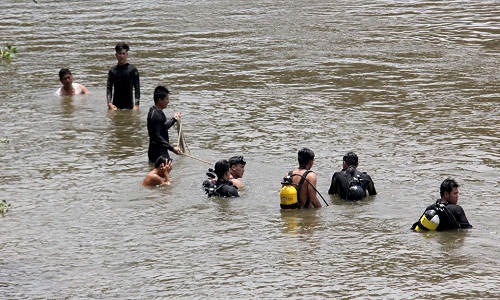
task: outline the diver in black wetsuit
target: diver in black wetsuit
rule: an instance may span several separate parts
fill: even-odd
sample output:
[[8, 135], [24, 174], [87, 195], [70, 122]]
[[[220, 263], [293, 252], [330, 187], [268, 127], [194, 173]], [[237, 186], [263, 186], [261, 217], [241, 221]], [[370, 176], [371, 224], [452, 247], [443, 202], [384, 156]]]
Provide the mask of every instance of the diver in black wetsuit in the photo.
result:
[[175, 124], [175, 122], [181, 118], [180, 112], [176, 112], [173, 118], [168, 120], [163, 112], [169, 103], [169, 95], [170, 91], [166, 88], [162, 86], [156, 86], [154, 93], [154, 101], [155, 105], [150, 108], [147, 119], [147, 126], [149, 137], [148, 157], [151, 162], [155, 162], [160, 156], [164, 156], [170, 158], [168, 151], [169, 150], [178, 155], [182, 153], [179, 148], [172, 146], [169, 142], [169, 138], [168, 129]]
[[[138, 110], [140, 102], [140, 86], [139, 73], [136, 67], [131, 64], [127, 63], [129, 46], [122, 42], [116, 45], [115, 49], [116, 53], [115, 53], [118, 63], [109, 70], [107, 82], [107, 101], [109, 109], [131, 109]], [[133, 94], [133, 90], [135, 91], [135, 95]]]
[[[439, 217], [439, 223], [436, 229], [438, 231], [458, 229], [468, 229], [472, 227], [467, 218], [463, 209], [460, 205], [457, 205], [458, 199], [458, 183], [454, 180], [450, 178], [446, 178], [442, 183], [440, 187], [440, 194], [441, 198], [436, 200], [436, 202], [428, 206], [424, 212], [424, 213], [430, 210], [434, 210]], [[417, 226], [421, 229], [425, 230], [427, 229], [418, 222], [414, 223], [411, 229], [415, 230]]]
[[335, 172], [332, 177], [331, 185], [328, 191], [328, 194], [338, 194], [341, 199], [348, 200], [360, 200], [366, 196], [366, 192], [368, 191], [369, 195], [376, 195], [377, 193], [373, 182], [370, 176], [365, 173], [367, 172], [361, 172], [357, 170], [358, 164], [358, 156], [353, 152], [348, 152], [343, 158], [343, 168], [340, 172]]
[[[214, 169], [215, 174], [217, 177], [217, 181], [214, 182], [213, 179], [208, 179], [203, 182], [203, 186], [205, 190], [209, 197], [215, 196], [218, 197], [239, 197], [238, 191], [236, 187], [232, 185], [231, 181], [229, 181], [230, 173], [230, 163], [226, 160], [220, 160], [215, 164]], [[208, 171], [212, 171], [211, 169]]]

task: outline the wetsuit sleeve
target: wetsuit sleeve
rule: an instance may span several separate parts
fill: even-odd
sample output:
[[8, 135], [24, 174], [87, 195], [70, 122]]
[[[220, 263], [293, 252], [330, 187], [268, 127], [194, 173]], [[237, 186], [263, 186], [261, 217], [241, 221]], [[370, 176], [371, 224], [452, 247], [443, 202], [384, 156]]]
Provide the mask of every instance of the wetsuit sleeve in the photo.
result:
[[167, 129], [167, 130], [173, 126], [177, 121], [175, 118], [172, 118], [166, 122], [165, 125]]
[[465, 212], [462, 207], [457, 205], [455, 216], [457, 223], [459, 223], [460, 227], [461, 228], [463, 229], [472, 228], [472, 226], [469, 222], [466, 216]]
[[222, 197], [240, 197], [236, 188], [230, 185], [223, 183], [225, 184], [220, 185], [216, 188], [217, 194]]
[[151, 132], [149, 132], [149, 134], [150, 138], [158, 144], [159, 144], [171, 151], [173, 151], [173, 146], [168, 143], [161, 135], [162, 126], [165, 126], [161, 117], [159, 113], [158, 114], [154, 111], [151, 112], [150, 123], [150, 128]]
[[135, 101], [134, 105], [135, 105], [139, 106], [140, 102], [140, 82], [139, 73], [137, 69], [135, 69], [133, 75], [133, 83], [135, 94]]
[[331, 184], [329, 190], [328, 189], [328, 194], [332, 195], [334, 194], [338, 194], [338, 190], [337, 183], [335, 178], [336, 173], [335, 172], [332, 176]]
[[228, 196], [236, 197], [240, 197], [239, 196], [237, 189], [234, 187], [230, 187], [226, 190], [228, 191]]
[[112, 72], [111, 69], [108, 73], [107, 84], [107, 104], [112, 103], [112, 94], [113, 83], [112, 76]]
[[368, 185], [367, 186], [367, 190], [370, 196], [371, 195], [376, 195], [377, 193], [375, 188], [374, 183], [372, 179], [368, 174], [367, 177], [369, 181]]

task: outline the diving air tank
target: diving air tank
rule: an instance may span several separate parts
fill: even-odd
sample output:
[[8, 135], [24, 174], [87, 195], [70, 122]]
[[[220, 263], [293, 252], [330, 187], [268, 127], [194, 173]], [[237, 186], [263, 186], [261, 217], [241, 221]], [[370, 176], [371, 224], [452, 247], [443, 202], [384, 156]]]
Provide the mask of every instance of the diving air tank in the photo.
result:
[[432, 209], [425, 211], [425, 213], [423, 214], [414, 230], [417, 231], [421, 231], [436, 230], [439, 225], [440, 221], [439, 215], [437, 214], [436, 210]]
[[283, 209], [294, 209], [299, 208], [299, 206], [297, 194], [297, 190], [293, 184], [291, 178], [291, 176], [288, 176], [284, 178], [283, 179], [282, 183], [281, 181], [282, 187], [280, 191], [280, 207]]

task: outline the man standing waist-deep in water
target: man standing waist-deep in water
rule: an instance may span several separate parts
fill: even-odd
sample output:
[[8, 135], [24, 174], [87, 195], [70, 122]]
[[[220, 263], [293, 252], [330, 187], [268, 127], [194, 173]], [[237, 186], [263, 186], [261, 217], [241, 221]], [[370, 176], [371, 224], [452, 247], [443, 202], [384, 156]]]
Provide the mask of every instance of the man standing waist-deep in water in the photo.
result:
[[317, 180], [317, 176], [311, 169], [314, 163], [314, 159], [315, 155], [313, 151], [307, 148], [302, 148], [298, 153], [298, 159], [299, 167], [284, 175], [286, 176], [290, 176], [293, 184], [297, 187], [297, 195], [300, 208], [318, 208], [322, 207], [322, 206], [318, 199], [316, 186]]
[[120, 42], [115, 46], [117, 64], [111, 68], [108, 74], [107, 85], [107, 100], [108, 108], [113, 110], [120, 109], [131, 109], [138, 110], [140, 102], [140, 86], [139, 73], [136, 67], [127, 62], [129, 47], [126, 43]]
[[352, 151], [346, 154], [343, 158], [343, 163], [342, 170], [334, 173], [332, 177], [331, 184], [328, 193], [332, 195], [337, 193], [341, 199], [348, 200], [360, 200], [366, 197], [367, 191], [369, 195], [376, 195], [377, 193], [372, 179], [366, 172], [362, 172], [357, 169], [358, 165], [358, 156]]
[[[459, 184], [453, 179], [447, 178], [440, 184], [440, 199], [438, 199], [432, 204], [427, 207], [424, 212], [424, 216], [429, 210], [438, 215], [439, 219], [438, 226], [434, 229], [438, 231], [458, 229], [468, 229], [472, 227], [467, 218], [465, 212], [461, 206], [457, 204], [458, 200], [459, 190], [458, 192]], [[421, 220], [413, 224], [411, 229], [416, 230], [417, 228], [425, 230], [429, 229], [434, 230], [433, 228], [427, 228], [422, 222], [422, 217]]]
[[168, 151], [169, 150], [178, 155], [182, 153], [180, 149], [172, 146], [169, 142], [169, 138], [168, 129], [174, 125], [181, 117], [181, 112], [176, 112], [172, 118], [168, 120], [163, 112], [169, 103], [169, 90], [163, 86], [157, 86], [154, 91], [154, 105], [149, 109], [147, 120], [147, 126], [149, 137], [149, 142], [148, 157], [151, 162], [155, 162], [160, 156], [164, 156], [170, 158]]

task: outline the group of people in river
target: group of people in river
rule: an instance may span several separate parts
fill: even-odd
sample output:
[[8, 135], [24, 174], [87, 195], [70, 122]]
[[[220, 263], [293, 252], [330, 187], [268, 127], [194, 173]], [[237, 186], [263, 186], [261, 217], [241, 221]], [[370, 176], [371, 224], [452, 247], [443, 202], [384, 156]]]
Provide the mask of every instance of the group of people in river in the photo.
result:
[[[138, 69], [133, 65], [128, 63], [128, 53], [130, 48], [125, 42], [120, 42], [115, 47], [115, 56], [117, 60], [117, 64], [110, 69], [108, 73], [107, 84], [107, 102], [108, 108], [113, 110], [120, 109], [131, 109], [138, 110], [140, 102], [140, 79]], [[84, 85], [73, 82], [73, 75], [69, 69], [64, 68], [59, 71], [59, 78], [62, 84], [55, 94], [61, 96], [68, 96], [82, 94], [89, 94], [89, 90]]]
[[[462, 207], [458, 203], [459, 185], [453, 178], [447, 178], [440, 184], [440, 198], [426, 208], [419, 220], [412, 225], [411, 229], [415, 231], [466, 229], [472, 228]], [[298, 159], [299, 167], [288, 172], [285, 176], [282, 184], [284, 192], [280, 193], [282, 209], [297, 208], [317, 208], [323, 206], [316, 195], [320, 195], [316, 188], [317, 175], [311, 171], [314, 161], [314, 152], [307, 148], [303, 148], [298, 153]], [[343, 165], [341, 170], [333, 174], [328, 194], [333, 195], [337, 195], [342, 199], [348, 201], [357, 201], [369, 196], [377, 194], [373, 180], [366, 172], [362, 172], [358, 170], [359, 161], [357, 155], [353, 152], [348, 152], [343, 158]], [[288, 185], [293, 185], [291, 194]]]
[[[150, 108], [147, 118], [147, 126], [149, 138], [148, 157], [149, 161], [154, 164], [153, 170], [148, 173], [142, 182], [142, 186], [165, 186], [170, 185], [172, 181], [170, 175], [173, 165], [169, 150], [177, 155], [183, 154], [180, 149], [170, 144], [168, 131], [181, 117], [181, 113], [177, 112], [169, 120], [162, 111], [168, 106], [170, 99], [170, 91], [165, 87], [160, 85], [155, 88], [153, 95], [154, 105]], [[136, 67], [128, 63], [128, 53], [130, 49], [126, 43], [120, 42], [115, 47], [115, 55], [118, 63], [109, 70], [107, 81], [107, 104], [109, 110], [126, 109], [138, 110], [140, 103], [140, 80], [139, 73]], [[412, 225], [411, 229], [417, 231], [461, 229], [472, 228], [467, 219], [463, 209], [458, 203], [458, 184], [454, 179], [446, 178], [440, 186], [440, 198], [426, 208], [419, 220]], [[299, 208], [319, 208], [323, 206], [318, 198], [320, 194], [316, 188], [317, 176], [311, 169], [314, 163], [314, 152], [306, 147], [298, 151], [298, 167], [286, 173], [282, 183], [286, 187], [286, 194], [280, 195], [282, 209]], [[341, 170], [333, 174], [328, 194], [337, 195], [342, 199], [348, 201], [357, 201], [377, 194], [373, 180], [367, 173], [358, 170], [359, 161], [357, 155], [353, 152], [348, 152], [343, 158], [343, 165]], [[206, 174], [208, 178], [201, 184], [209, 197], [239, 197], [238, 191], [244, 187], [241, 179], [245, 171], [246, 162], [242, 156], [235, 156], [228, 159], [219, 160]], [[73, 76], [69, 69], [60, 69], [59, 76], [62, 86], [56, 91], [56, 95], [67, 96], [78, 94], [89, 94], [88, 89], [84, 86], [73, 82]]]

